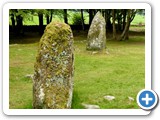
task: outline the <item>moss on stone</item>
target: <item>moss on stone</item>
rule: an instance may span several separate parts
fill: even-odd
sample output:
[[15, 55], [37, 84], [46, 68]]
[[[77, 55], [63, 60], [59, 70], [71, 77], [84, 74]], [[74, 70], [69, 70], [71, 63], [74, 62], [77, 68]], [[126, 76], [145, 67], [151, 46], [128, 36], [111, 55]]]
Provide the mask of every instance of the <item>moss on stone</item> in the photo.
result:
[[[68, 98], [70, 97], [69, 92], [73, 87], [72, 82], [71, 82], [73, 78], [73, 35], [69, 25], [68, 25], [64, 23], [56, 22], [52, 22], [48, 25], [47, 25], [43, 35], [40, 41], [37, 58], [36, 58], [34, 79], [35, 83], [33, 86], [34, 88], [34, 108], [37, 108], [37, 106], [41, 108], [69, 108], [72, 106], [67, 106], [68, 102]], [[41, 88], [45, 89], [44, 90], [44, 95], [43, 102], [40, 102], [38, 97], [40, 89]]]

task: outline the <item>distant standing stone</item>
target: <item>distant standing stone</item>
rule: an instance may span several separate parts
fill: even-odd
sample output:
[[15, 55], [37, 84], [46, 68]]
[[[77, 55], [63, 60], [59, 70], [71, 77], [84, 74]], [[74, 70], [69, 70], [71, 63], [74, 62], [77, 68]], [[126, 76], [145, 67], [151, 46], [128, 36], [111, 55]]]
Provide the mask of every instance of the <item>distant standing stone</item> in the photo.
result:
[[105, 20], [101, 14], [100, 12], [97, 12], [95, 16], [92, 21], [88, 34], [87, 41], [87, 45], [86, 49], [89, 50], [102, 50], [106, 48], [106, 25]]
[[51, 22], [50, 24], [46, 26], [43, 36], [41, 38], [39, 45], [38, 54], [36, 60], [35, 67], [34, 65], [35, 72], [33, 78], [33, 107], [37, 109], [56, 109], [71, 108], [72, 95], [73, 89], [73, 73], [74, 69], [73, 64], [74, 59], [73, 52], [73, 35], [70, 26], [64, 23], [56, 22]]

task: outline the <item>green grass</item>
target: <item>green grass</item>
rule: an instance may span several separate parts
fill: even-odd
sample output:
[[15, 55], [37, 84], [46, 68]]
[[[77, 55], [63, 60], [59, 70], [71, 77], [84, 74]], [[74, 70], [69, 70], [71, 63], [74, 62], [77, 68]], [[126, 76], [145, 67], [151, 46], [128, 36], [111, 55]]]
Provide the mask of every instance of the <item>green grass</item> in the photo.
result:
[[145, 25], [145, 16], [140, 15], [136, 15], [131, 24], [134, 25], [141, 25], [139, 24]]
[[10, 52], [9, 50], [10, 56], [10, 64], [9, 72], [10, 76], [9, 89], [9, 94], [10, 108], [31, 108], [32, 106], [32, 81], [24, 76], [27, 74], [33, 74], [33, 68], [35, 59], [36, 51], [37, 47], [35, 46], [38, 44], [20, 44], [16, 45], [12, 44], [11, 46], [10, 44]]
[[[90, 52], [85, 50], [85, 42], [86, 38], [84, 35], [74, 36], [75, 42], [74, 41], [75, 53], [75, 61], [74, 84], [74, 89], [72, 107], [74, 109], [83, 108], [82, 103], [91, 104], [96, 104], [103, 108], [107, 109], [116, 108], [139, 108], [136, 102], [136, 96], [139, 91], [144, 88], [145, 79], [145, 65], [144, 61], [145, 59], [144, 40], [144, 36], [130, 36], [130, 40], [125, 42], [113, 41], [107, 41], [107, 50], [109, 54], [102, 53], [94, 54], [94, 55]], [[32, 109], [32, 80], [24, 76], [27, 74], [34, 74], [34, 66], [35, 58], [37, 53], [38, 43], [29, 43], [27, 44], [11, 44], [9, 48], [10, 48], [9, 55], [10, 60], [9, 67], [10, 65], [9, 72], [9, 105], [10, 109], [16, 109], [14, 108], [23, 109], [21, 108], [28, 109]], [[115, 100], [109, 102], [102, 97], [106, 95], [111, 95], [115, 96]], [[132, 97], [135, 99], [133, 102], [129, 102], [128, 96]], [[22, 40], [25, 41], [25, 39]]]

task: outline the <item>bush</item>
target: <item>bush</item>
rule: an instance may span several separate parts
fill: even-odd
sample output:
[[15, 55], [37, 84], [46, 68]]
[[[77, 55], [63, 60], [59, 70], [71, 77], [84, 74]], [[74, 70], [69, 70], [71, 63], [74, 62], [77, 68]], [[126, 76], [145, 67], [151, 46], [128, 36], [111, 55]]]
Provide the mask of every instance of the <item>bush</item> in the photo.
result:
[[[73, 25], [82, 25], [82, 23], [81, 14], [79, 13], [74, 13], [72, 17]], [[85, 18], [84, 19], [85, 21]]]

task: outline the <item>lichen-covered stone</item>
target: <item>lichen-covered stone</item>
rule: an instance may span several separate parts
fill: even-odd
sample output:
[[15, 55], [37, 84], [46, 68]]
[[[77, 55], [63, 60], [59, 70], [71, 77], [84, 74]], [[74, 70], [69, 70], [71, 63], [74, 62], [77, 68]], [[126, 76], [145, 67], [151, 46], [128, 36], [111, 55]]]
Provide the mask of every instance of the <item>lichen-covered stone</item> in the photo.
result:
[[73, 89], [73, 73], [74, 69], [73, 64], [74, 59], [73, 52], [73, 35], [70, 26], [64, 23], [56, 22], [52, 22], [48, 25], [47, 25], [43, 35], [41, 38], [39, 45], [38, 54], [36, 60], [35, 67], [34, 65], [35, 72], [33, 78], [33, 107], [39, 109], [56, 109], [67, 108], [71, 108], [72, 95]]
[[106, 48], [106, 24], [105, 20], [101, 14], [100, 12], [97, 12], [95, 16], [92, 21], [88, 34], [87, 39], [87, 44], [86, 49], [89, 50], [102, 50]]

